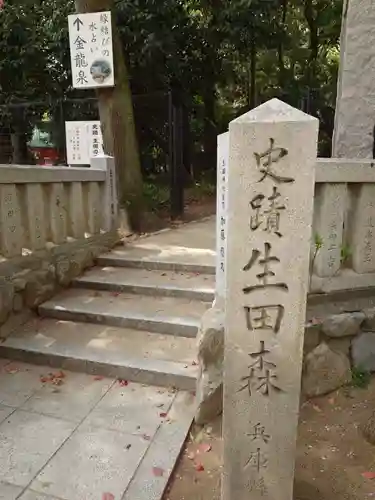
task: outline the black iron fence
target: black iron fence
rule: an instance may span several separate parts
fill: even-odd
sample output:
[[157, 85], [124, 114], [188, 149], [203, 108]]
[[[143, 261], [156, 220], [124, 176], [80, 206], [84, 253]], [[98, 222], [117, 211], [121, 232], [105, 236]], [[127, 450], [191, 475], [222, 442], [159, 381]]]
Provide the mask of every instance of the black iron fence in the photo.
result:
[[[0, 163], [27, 164], [34, 163], [60, 165], [67, 165], [65, 121], [74, 121], [99, 120], [98, 100], [94, 95], [86, 98], [68, 97], [38, 101], [21, 101], [0, 105]], [[184, 168], [183, 138], [184, 118], [183, 110], [173, 97], [171, 92], [156, 92], [151, 94], [133, 96], [133, 103], [136, 129], [140, 152], [142, 169], [145, 178], [156, 177], [169, 185], [169, 194], [172, 218], [182, 215], [184, 204], [183, 196]]]

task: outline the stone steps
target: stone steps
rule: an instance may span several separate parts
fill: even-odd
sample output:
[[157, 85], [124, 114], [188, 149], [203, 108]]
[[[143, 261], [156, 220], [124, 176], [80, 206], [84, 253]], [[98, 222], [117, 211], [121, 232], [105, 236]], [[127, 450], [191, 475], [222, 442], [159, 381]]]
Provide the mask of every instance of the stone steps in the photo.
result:
[[[140, 240], [132, 247], [116, 248], [112, 253], [101, 256], [97, 261], [97, 266], [75, 281], [72, 287], [38, 307], [39, 315], [14, 332], [0, 344], [0, 357], [63, 369], [65, 374], [71, 372], [82, 372], [97, 376], [92, 384], [100, 384], [101, 376], [140, 383], [135, 393], [133, 384], [113, 384], [114, 389], [124, 385], [124, 393], [99, 402], [98, 416], [102, 415], [106, 432], [111, 418], [126, 434], [131, 429], [140, 429], [140, 420], [153, 424], [155, 405], [158, 427], [154, 435], [147, 431], [151, 440], [141, 462], [134, 462], [127, 447], [120, 460], [126, 469], [134, 470], [124, 492], [119, 495], [123, 500], [161, 500], [191, 425], [196, 409], [194, 394], [198, 374], [196, 336], [203, 313], [210, 307], [214, 292], [214, 273], [215, 257], [212, 249], [215, 236], [214, 220], [204, 223], [191, 223], [179, 229], [149, 236]], [[161, 387], [178, 389], [165, 391], [173, 395], [173, 403], [169, 410], [160, 410], [153, 400], [165, 392]], [[75, 400], [81, 398], [80, 387], [71, 389]], [[56, 392], [64, 392], [69, 383], [70, 373], [63, 384]], [[44, 491], [45, 484], [33, 482], [33, 489]], [[160, 477], [152, 472], [154, 466], [164, 471]], [[166, 412], [167, 418], [159, 425], [162, 413]], [[62, 395], [57, 394], [59, 413]], [[148, 395], [144, 405], [140, 393]], [[42, 384], [38, 375], [38, 388]], [[124, 399], [129, 392], [130, 399]]]
[[179, 272], [160, 270], [147, 270], [140, 268], [136, 269], [121, 267], [105, 266], [107, 267], [97, 267], [87, 272], [82, 276], [74, 280], [73, 286], [81, 288], [88, 288], [97, 290], [114, 291], [143, 295], [174, 297], [179, 297], [208, 302], [213, 302], [215, 293], [215, 280], [214, 276], [205, 274], [186, 272]]
[[117, 249], [107, 254], [100, 256], [97, 260], [98, 265], [103, 266], [110, 266], [140, 269], [182, 272], [200, 273], [208, 275], [215, 275], [215, 252], [208, 249], [201, 249], [176, 246], [162, 247], [145, 243], [134, 246], [128, 249]]
[[196, 337], [202, 316], [214, 300], [215, 282], [215, 253], [212, 249], [214, 221], [204, 223], [195, 223], [173, 230], [140, 239], [133, 245], [118, 247], [97, 259], [96, 266], [74, 280], [71, 288], [66, 290], [39, 306], [37, 319], [26, 324], [0, 344], [0, 356], [105, 376], [122, 378], [141, 383], [163, 386], [171, 386], [183, 390], [194, 390], [197, 373], [196, 358], [197, 354]]
[[43, 317], [47, 317], [71, 321], [96, 323], [139, 330], [147, 330], [148, 332], [195, 338], [202, 314], [210, 306], [206, 303], [182, 298], [141, 296], [116, 292], [103, 291], [99, 292], [87, 289], [69, 289], [39, 307], [39, 314]]
[[[24, 361], [99, 375], [125, 379], [145, 384], [175, 387], [182, 390], [194, 390], [197, 375], [196, 356], [196, 336], [203, 313], [209, 308], [214, 296], [215, 279], [212, 273], [212, 257], [210, 250], [177, 246], [159, 248], [157, 255], [145, 247], [147, 238], [141, 244], [127, 249], [118, 249], [99, 258], [99, 265], [74, 280], [72, 288], [64, 291], [38, 308], [39, 317], [20, 328], [0, 345], [0, 356]], [[202, 265], [196, 265], [202, 255], [207, 255]]]
[[150, 332], [105, 326], [94, 324], [44, 318], [37, 318], [25, 325], [0, 345], [0, 356], [36, 364], [41, 364], [108, 377], [115, 377], [145, 384], [177, 387], [183, 390], [194, 390], [197, 370], [195, 339], [156, 334]]

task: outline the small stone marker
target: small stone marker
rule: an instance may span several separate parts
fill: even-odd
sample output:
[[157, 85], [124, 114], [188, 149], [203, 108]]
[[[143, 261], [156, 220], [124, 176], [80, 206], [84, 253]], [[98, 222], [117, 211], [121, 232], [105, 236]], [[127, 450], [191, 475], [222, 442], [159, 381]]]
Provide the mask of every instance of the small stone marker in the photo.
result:
[[217, 199], [216, 222], [216, 240], [217, 244], [216, 253], [216, 298], [217, 304], [223, 304], [225, 297], [226, 256], [227, 234], [227, 190], [229, 143], [229, 133], [227, 132], [218, 136], [217, 151]]
[[318, 120], [295, 109], [277, 99], [273, 99], [231, 122], [229, 129], [228, 202], [227, 255], [224, 384], [224, 463], [223, 500], [292, 500], [296, 438], [298, 418], [304, 329], [314, 191], [314, 177], [317, 149]]

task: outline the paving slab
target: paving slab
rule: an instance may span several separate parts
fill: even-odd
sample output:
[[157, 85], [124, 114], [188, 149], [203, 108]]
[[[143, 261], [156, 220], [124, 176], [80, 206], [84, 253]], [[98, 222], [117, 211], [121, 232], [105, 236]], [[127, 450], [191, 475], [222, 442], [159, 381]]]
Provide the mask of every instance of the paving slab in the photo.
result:
[[[0, 423], [4, 421], [9, 415], [15, 411], [15, 408], [7, 406], [0, 404]], [[1, 500], [1, 496], [0, 499]]]
[[17, 410], [0, 424], [0, 480], [18, 486], [27, 486], [32, 479], [71, 434], [75, 428], [75, 424], [62, 420], [38, 414], [19, 410]]
[[[52, 381], [46, 383], [39, 381], [39, 391], [28, 400], [21, 409], [7, 408], [1, 404], [0, 411], [14, 411], [0, 423], [0, 500], [101, 500], [103, 493], [111, 493], [116, 500], [123, 498], [140, 498], [160, 500], [190, 428], [194, 413], [194, 395], [163, 388], [102, 379], [88, 375], [79, 375], [66, 371], [61, 385], [55, 386]], [[0, 364], [11, 367], [13, 376], [17, 375], [16, 367], [22, 367], [25, 373], [33, 374], [33, 367], [22, 363], [10, 363], [0, 360]], [[82, 409], [72, 393], [74, 384], [85, 401]], [[24, 392], [25, 378], [16, 378], [19, 385], [13, 389]], [[43, 413], [56, 413], [59, 405], [61, 419]], [[77, 424], [76, 419], [88, 410], [88, 415]], [[48, 373], [49, 367], [38, 367], [41, 373]], [[153, 474], [153, 467], [158, 467], [162, 475]], [[69, 411], [73, 414], [72, 421], [66, 420]], [[107, 393], [97, 401], [98, 396], [108, 388]], [[94, 382], [99, 385], [97, 390], [91, 390]], [[142, 497], [142, 491], [149, 496]], [[25, 411], [26, 406], [33, 411]]]
[[16, 500], [22, 492], [24, 488], [16, 486], [0, 481], [0, 500]]
[[35, 412], [78, 423], [87, 415], [100, 400], [114, 383], [112, 379], [104, 378], [98, 381], [93, 377], [88, 377], [84, 374], [68, 372], [62, 372], [65, 378], [61, 379], [63, 383], [58, 386], [51, 384], [48, 379], [48, 372], [46, 368], [45, 378], [48, 380], [42, 384], [42, 388], [27, 400], [22, 407], [23, 410]]
[[157, 388], [134, 383], [130, 383], [125, 388], [116, 383], [95, 408], [88, 416], [82, 425], [94, 426], [141, 436], [148, 436], [151, 440], [158, 429], [168, 417], [168, 412], [176, 396], [176, 392], [163, 388]]
[[42, 373], [41, 368], [36, 366], [26, 364], [19, 362], [8, 363], [0, 369], [0, 403], [7, 406], [14, 407], [18, 407], [25, 403], [27, 399], [33, 395], [36, 391], [40, 389], [40, 377]]
[[99, 292], [85, 289], [68, 289], [39, 307], [39, 313], [43, 316], [66, 320], [91, 322], [137, 329], [166, 334], [195, 337], [200, 323], [201, 317], [210, 304], [203, 302], [181, 298], [137, 296], [130, 294], [103, 291]]
[[94, 427], [92, 428], [78, 429], [54, 456], [49, 463], [31, 484], [31, 489], [46, 494], [69, 500], [96, 500], [101, 499], [104, 492], [111, 492], [115, 499], [120, 498], [127, 485], [134, 474], [149, 444], [140, 437], [130, 435]]
[[94, 268], [85, 273], [84, 275], [74, 280], [73, 285], [77, 287], [99, 290], [108, 290], [156, 296], [178, 297], [182, 297], [210, 302], [214, 301], [215, 289], [215, 279], [213, 275], [200, 274], [196, 272], [178, 272], [158, 270], [131, 269], [120, 267], [105, 266]]
[[[180, 443], [185, 441], [190, 428], [194, 406], [194, 397], [190, 394], [178, 393], [168, 414], [169, 421], [160, 426], [155, 437], [137, 471], [124, 495], [122, 500], [160, 500], [166, 488], [170, 476], [181, 451]], [[154, 466], [164, 471], [162, 475], [150, 474]], [[166, 452], [166, 443], [168, 443], [168, 452]]]
[[49, 496], [36, 492], [33, 491], [29, 489], [19, 497], [19, 500], [62, 500], [60, 499], [56, 499], [56, 497]]

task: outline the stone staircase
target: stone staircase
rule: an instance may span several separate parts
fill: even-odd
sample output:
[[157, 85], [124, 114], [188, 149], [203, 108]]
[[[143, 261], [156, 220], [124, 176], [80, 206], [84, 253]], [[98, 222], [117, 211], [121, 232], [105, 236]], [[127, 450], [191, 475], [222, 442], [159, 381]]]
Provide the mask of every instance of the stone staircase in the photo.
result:
[[[40, 306], [37, 316], [7, 338], [0, 346], [0, 357], [64, 369], [67, 382], [57, 389], [43, 387], [44, 381], [32, 381], [33, 367], [22, 365], [21, 371], [30, 373], [30, 379], [36, 386], [35, 400], [44, 400], [44, 411], [54, 404], [59, 412], [69, 420], [69, 404], [74, 405], [81, 398], [80, 387], [70, 388], [76, 371], [95, 376], [85, 378], [93, 391], [98, 384], [105, 383], [109, 389], [91, 410], [41, 474], [48, 474], [56, 462], [59, 472], [66, 453], [79, 458], [73, 473], [77, 476], [76, 485], [70, 474], [60, 481], [54, 477], [47, 483], [32, 482], [31, 488], [45, 488], [44, 483], [53, 491], [75, 491], [57, 495], [70, 500], [77, 498], [76, 487], [86, 489], [86, 482], [102, 488], [103, 477], [102, 466], [108, 469], [106, 480], [108, 491], [117, 491], [116, 500], [161, 500], [194, 418], [195, 410], [194, 392], [198, 367], [196, 361], [197, 348], [195, 339], [202, 315], [214, 299], [214, 219], [141, 239], [133, 246], [122, 246], [99, 258], [95, 267], [74, 281], [73, 286]], [[87, 428], [91, 429], [90, 444], [86, 444]], [[161, 398], [170, 401], [169, 405], [160, 404]], [[77, 445], [77, 439], [82, 435], [83, 442]], [[47, 418], [31, 414], [31, 418]], [[95, 460], [102, 465], [92, 466]], [[132, 443], [123, 448], [121, 443]], [[102, 459], [103, 449], [107, 455]]]
[[[0, 345], [0, 356], [38, 364], [43, 364], [103, 376], [115, 377], [145, 384], [174, 387], [181, 390], [194, 390], [197, 372], [196, 359], [196, 336], [202, 314], [214, 300], [214, 252], [209, 248], [197, 248], [185, 246], [189, 240], [189, 227], [183, 230], [171, 231], [159, 237], [155, 236], [141, 240], [133, 246], [116, 248], [110, 253], [99, 257], [96, 266], [74, 281], [73, 286], [40, 306], [38, 310], [40, 316], [27, 323]], [[185, 237], [181, 243], [181, 233]]]

